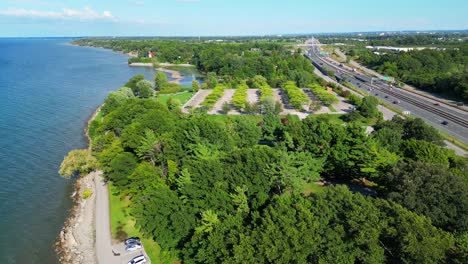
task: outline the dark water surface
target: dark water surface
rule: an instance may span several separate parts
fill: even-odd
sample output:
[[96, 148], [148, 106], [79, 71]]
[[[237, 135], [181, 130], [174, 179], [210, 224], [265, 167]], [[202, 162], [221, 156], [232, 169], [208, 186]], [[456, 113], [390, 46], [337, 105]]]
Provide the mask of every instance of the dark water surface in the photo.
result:
[[77, 47], [66, 44], [69, 40], [65, 39], [0, 39], [0, 263], [56, 263], [57, 259], [54, 253], [53, 244], [60, 231], [71, 205], [72, 181], [61, 178], [57, 173], [61, 160], [71, 149], [86, 147], [83, 130], [88, 117], [102, 102], [108, 92], [119, 88], [133, 75], [143, 73], [148, 78], [152, 78], [153, 70], [149, 68], [137, 68], [127, 67], [127, 56], [101, 49]]

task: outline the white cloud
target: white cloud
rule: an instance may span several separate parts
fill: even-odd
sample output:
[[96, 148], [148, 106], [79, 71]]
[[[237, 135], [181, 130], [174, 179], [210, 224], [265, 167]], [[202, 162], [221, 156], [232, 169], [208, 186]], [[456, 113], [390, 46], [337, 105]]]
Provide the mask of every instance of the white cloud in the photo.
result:
[[6, 16], [23, 17], [41, 18], [62, 19], [94, 20], [103, 19], [112, 20], [116, 20], [110, 11], [104, 11], [100, 13], [96, 11], [89, 7], [86, 7], [82, 9], [74, 9], [64, 8], [60, 11], [45, 11], [28, 9], [16, 8], [9, 8], [0, 10], [0, 15]]
[[145, 5], [145, 2], [143, 1], [135, 1], [131, 3], [138, 6], [142, 6]]

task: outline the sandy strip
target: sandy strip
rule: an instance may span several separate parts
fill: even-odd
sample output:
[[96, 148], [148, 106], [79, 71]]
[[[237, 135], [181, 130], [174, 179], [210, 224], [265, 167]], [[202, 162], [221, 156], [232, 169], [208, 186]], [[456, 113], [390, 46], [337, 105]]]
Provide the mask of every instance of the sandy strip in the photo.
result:
[[153, 67], [153, 63], [147, 63], [135, 62], [133, 63], [129, 63], [128, 65], [132, 67]]
[[156, 70], [162, 72], [169, 73], [171, 78], [175, 79], [171, 81], [168, 82], [175, 83], [179, 84], [182, 79], [183, 81], [183, 77], [179, 71], [171, 70], [163, 68], [156, 68]]

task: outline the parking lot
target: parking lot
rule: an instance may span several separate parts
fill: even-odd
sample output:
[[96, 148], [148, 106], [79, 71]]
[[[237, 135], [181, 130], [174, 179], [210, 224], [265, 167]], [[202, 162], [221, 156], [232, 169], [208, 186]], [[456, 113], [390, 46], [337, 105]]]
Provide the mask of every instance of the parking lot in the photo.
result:
[[126, 264], [135, 257], [140, 255], [144, 255], [146, 257], [147, 263], [146, 261], [147, 264], [151, 263], [149, 258], [146, 254], [144, 250], [144, 248], [129, 252], [125, 251], [125, 246], [123, 242], [112, 246], [112, 250], [117, 253], [121, 253], [120, 254], [119, 256], [115, 256], [115, 264]]

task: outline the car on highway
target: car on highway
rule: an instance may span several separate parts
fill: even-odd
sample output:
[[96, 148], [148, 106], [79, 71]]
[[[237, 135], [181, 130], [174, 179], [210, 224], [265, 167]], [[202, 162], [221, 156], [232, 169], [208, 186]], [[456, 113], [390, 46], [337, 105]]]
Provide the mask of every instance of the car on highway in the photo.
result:
[[443, 125], [448, 125], [448, 121], [445, 121], [445, 120], [440, 123]]
[[440, 104], [438, 103], [434, 103], [434, 106], [440, 106]]
[[130, 237], [124, 240], [124, 244], [127, 245], [136, 243], [140, 243], [140, 238], [138, 237]]
[[389, 98], [388, 94], [387, 96], [386, 94], [385, 98]]
[[394, 102], [393, 100], [393, 104], [399, 104], [401, 102], [399, 100], [395, 100]]
[[125, 247], [125, 251], [134, 251], [142, 248], [141, 244], [139, 243], [132, 243], [134, 244], [130, 244]]
[[129, 264], [138, 264], [147, 263], [146, 257], [144, 255], [140, 255], [138, 256], [137, 256], [132, 259], [127, 263]]

